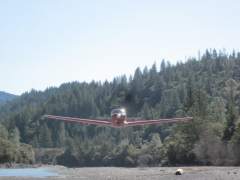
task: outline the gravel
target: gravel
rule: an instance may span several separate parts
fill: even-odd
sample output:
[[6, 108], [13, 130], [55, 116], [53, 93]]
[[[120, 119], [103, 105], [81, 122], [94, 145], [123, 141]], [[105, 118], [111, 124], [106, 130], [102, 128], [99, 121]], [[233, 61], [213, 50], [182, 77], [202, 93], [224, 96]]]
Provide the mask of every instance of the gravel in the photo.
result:
[[[204, 167], [163, 167], [131, 168], [106, 167], [88, 168], [68, 168], [61, 166], [47, 166], [48, 169], [53, 172], [57, 172], [60, 176], [52, 177], [39, 178], [27, 177], [0, 177], [0, 180], [33, 180], [43, 180], [47, 179], [54, 180], [63, 180], [67, 179], [80, 180], [140, 180], [240, 180], [240, 167], [212, 167], [214, 166]], [[182, 175], [175, 175], [176, 170], [180, 168], [184, 170]]]

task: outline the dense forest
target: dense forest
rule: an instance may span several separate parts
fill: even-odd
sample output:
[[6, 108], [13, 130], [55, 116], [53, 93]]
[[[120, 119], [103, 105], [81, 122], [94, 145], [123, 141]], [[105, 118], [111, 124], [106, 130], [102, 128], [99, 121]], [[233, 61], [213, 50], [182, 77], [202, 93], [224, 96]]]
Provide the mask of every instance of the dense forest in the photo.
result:
[[[164, 60], [154, 64], [150, 68], [136, 69], [133, 76], [127, 77], [125, 75], [115, 78], [110, 82], [76, 82], [66, 83], [57, 88], [49, 88], [42, 92], [33, 90], [23, 94], [0, 108], [0, 163], [8, 162], [27, 163], [37, 163], [60, 164], [72, 167], [77, 166], [156, 166], [177, 165], [181, 164], [188, 165], [198, 164], [203, 165], [240, 165], [240, 123], [239, 119], [240, 93], [240, 52], [227, 53], [222, 51], [208, 50], [198, 59], [190, 58], [185, 62], [172, 65]], [[62, 115], [86, 118], [109, 118], [110, 109], [117, 105], [125, 106], [129, 116], [151, 119], [190, 116], [194, 118], [193, 122], [181, 124], [140, 126], [118, 129], [91, 125], [85, 126], [42, 119], [42, 115], [47, 114]]]

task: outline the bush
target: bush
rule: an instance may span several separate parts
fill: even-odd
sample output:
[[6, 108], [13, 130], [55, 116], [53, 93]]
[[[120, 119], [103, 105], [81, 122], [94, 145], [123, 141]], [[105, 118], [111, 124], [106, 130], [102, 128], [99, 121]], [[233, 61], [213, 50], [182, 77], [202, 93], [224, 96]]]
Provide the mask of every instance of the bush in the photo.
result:
[[144, 166], [142, 167], [146, 166], [150, 166], [148, 165], [152, 164], [153, 160], [153, 157], [149, 154], [143, 154], [145, 155], [140, 155], [138, 158], [137, 162], [138, 166]]
[[10, 141], [0, 138], [0, 163], [10, 162], [14, 162], [16, 158], [16, 149], [17, 149], [16, 145], [12, 144]]
[[35, 154], [33, 150], [32, 146], [27, 144], [21, 143], [19, 147], [18, 146], [17, 158], [16, 162], [19, 163], [29, 164], [33, 164], [35, 161]]

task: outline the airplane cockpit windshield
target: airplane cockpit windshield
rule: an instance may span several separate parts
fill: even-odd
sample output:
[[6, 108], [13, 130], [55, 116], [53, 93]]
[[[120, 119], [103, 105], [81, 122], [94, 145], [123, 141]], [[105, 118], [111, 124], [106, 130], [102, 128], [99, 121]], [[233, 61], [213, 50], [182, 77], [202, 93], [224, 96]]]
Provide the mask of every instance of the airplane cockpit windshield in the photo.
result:
[[127, 115], [126, 114], [126, 110], [123, 108], [119, 108], [117, 109], [113, 109], [111, 112], [111, 116], [115, 114]]

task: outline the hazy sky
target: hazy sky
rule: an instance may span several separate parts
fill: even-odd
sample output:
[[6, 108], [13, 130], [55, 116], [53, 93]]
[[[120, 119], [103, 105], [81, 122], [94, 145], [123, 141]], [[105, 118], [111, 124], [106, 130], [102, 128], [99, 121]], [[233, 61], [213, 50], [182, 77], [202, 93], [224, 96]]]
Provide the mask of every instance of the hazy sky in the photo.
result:
[[122, 74], [132, 74], [137, 67], [151, 66], [155, 62], [159, 63], [163, 58], [173, 63], [179, 60], [185, 61], [185, 57], [196, 56], [199, 50], [203, 51], [207, 48], [213, 48], [230, 50], [234, 49], [239, 50], [240, 36], [240, 0], [203, 0], [199, 1], [189, 0], [100, 0], [15, 0], [0, 0], [0, 90], [16, 94], [20, 94], [31, 89], [43, 90], [50, 86], [57, 86], [64, 82], [73, 81], [109, 80]]

